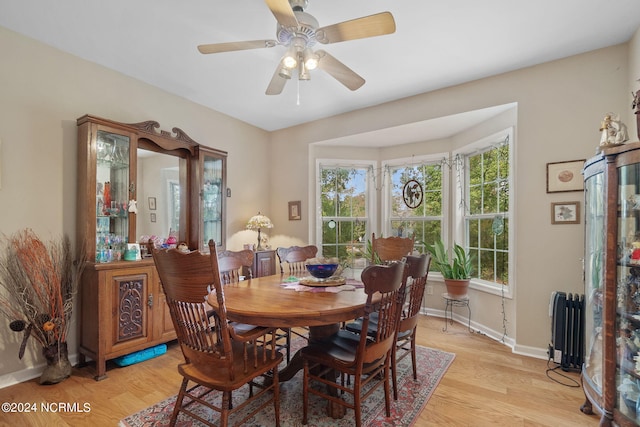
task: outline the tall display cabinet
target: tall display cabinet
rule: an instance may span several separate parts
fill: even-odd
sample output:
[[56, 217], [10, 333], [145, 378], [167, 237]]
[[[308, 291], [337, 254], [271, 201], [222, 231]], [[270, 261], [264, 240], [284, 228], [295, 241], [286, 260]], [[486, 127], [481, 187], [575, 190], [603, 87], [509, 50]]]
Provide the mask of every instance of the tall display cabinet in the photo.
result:
[[586, 400], [581, 409], [586, 415], [595, 412], [601, 415], [600, 425], [640, 426], [640, 142], [626, 144], [602, 149], [601, 153], [586, 162], [584, 167], [585, 197], [585, 360], [582, 372], [583, 385]]
[[[131, 250], [130, 245], [152, 237], [159, 243], [171, 235], [179, 242], [186, 242], [191, 249], [204, 248], [204, 241], [213, 238], [219, 246], [224, 247], [225, 218], [223, 193], [226, 185], [226, 153], [199, 145], [177, 127], [171, 132], [156, 130], [160, 125], [153, 121], [131, 124], [121, 123], [86, 115], [77, 120], [78, 148], [77, 244], [85, 248], [88, 260], [80, 284], [79, 352], [81, 364], [89, 357], [96, 362], [96, 379], [106, 378], [106, 361], [127, 354], [175, 339], [175, 333], [153, 260]], [[216, 226], [213, 230], [202, 215], [214, 200]], [[211, 183], [211, 162], [215, 163], [215, 188]]]

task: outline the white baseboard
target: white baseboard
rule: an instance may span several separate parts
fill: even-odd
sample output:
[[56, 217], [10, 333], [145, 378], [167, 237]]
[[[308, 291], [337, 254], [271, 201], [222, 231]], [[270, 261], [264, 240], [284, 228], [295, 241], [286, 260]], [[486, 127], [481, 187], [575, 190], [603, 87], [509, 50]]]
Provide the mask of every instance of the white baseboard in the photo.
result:
[[[7, 387], [39, 377], [42, 373], [47, 363], [41, 363], [32, 367], [2, 375], [0, 375], [0, 389]], [[78, 353], [69, 356], [69, 360], [72, 366], [75, 366], [78, 362]]]
[[[543, 360], [547, 360], [548, 358], [547, 348], [539, 348], [527, 346], [517, 345], [512, 337], [506, 336], [501, 332], [496, 331], [471, 321], [471, 329], [478, 333], [485, 335], [490, 338], [500, 342], [511, 348], [513, 353]], [[445, 314], [443, 310], [425, 309], [423, 308], [421, 313], [436, 317], [442, 318], [444, 323]], [[464, 316], [453, 313], [453, 321], [454, 321], [464, 326], [468, 326], [468, 319]]]

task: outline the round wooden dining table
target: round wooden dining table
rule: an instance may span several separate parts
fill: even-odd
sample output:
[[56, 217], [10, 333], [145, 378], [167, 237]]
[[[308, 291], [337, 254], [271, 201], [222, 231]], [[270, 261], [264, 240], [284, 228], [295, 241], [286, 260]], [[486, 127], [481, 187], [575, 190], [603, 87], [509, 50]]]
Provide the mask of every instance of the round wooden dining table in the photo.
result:
[[[255, 278], [236, 283], [224, 285], [225, 303], [229, 320], [240, 322], [265, 326], [286, 328], [297, 327], [319, 327], [336, 324], [340, 322], [353, 319], [363, 315], [366, 301], [366, 295], [363, 288], [338, 292], [298, 291], [284, 287], [287, 276], [280, 274]], [[215, 296], [211, 295], [208, 302], [213, 306], [217, 305]]]
[[[232, 321], [263, 326], [283, 328], [309, 327], [309, 341], [318, 341], [338, 331], [341, 322], [354, 319], [363, 316], [367, 297], [362, 287], [338, 292], [298, 291], [284, 287], [287, 276], [280, 274], [255, 278], [223, 286], [227, 318]], [[279, 381], [288, 381], [304, 367], [302, 359], [297, 352], [286, 367], [279, 372]], [[328, 405], [328, 414], [335, 418], [340, 418], [344, 413], [344, 408], [338, 405]], [[218, 304], [215, 295], [210, 294], [207, 302], [215, 308]]]

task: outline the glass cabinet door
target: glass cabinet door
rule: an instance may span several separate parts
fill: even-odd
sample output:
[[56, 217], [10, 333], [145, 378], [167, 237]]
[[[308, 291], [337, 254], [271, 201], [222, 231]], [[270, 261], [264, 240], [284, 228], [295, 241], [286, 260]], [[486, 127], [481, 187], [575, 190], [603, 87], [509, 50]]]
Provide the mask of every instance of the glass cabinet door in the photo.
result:
[[602, 395], [603, 378], [602, 373], [603, 349], [603, 305], [604, 289], [603, 289], [605, 221], [604, 182], [604, 172], [599, 172], [587, 178], [585, 182], [585, 261], [584, 269], [585, 291], [585, 350], [584, 375], [585, 379], [598, 395]]
[[208, 240], [213, 239], [216, 243], [216, 247], [224, 247], [224, 231], [223, 222], [225, 202], [224, 198], [225, 168], [226, 156], [220, 154], [212, 151], [202, 150], [202, 164], [201, 162], [202, 172], [201, 205], [200, 210], [201, 225], [202, 235], [200, 240], [201, 250], [208, 249]]
[[96, 196], [95, 205], [96, 241], [95, 262], [109, 262], [123, 259], [124, 251], [130, 235], [128, 204], [130, 198], [130, 164], [131, 142], [129, 136], [114, 133], [103, 130], [98, 130], [96, 136]]
[[616, 375], [616, 406], [622, 414], [633, 420], [640, 421], [640, 280], [640, 164], [632, 164], [618, 168], [618, 261], [617, 274], [615, 335], [617, 352]]

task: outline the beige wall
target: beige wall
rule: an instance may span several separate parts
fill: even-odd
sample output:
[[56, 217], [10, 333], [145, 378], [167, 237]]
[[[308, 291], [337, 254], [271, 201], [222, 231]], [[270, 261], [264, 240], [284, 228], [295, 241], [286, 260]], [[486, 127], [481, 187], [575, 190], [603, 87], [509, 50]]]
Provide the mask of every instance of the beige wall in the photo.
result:
[[[29, 226], [45, 238], [67, 232], [74, 239], [76, 175], [76, 119], [86, 113], [124, 122], [157, 120], [166, 131], [177, 125], [198, 142], [229, 152], [228, 185], [233, 191], [228, 204], [228, 247], [234, 249], [254, 240], [254, 233], [243, 230], [247, 219], [259, 210], [270, 216], [276, 226], [270, 233], [272, 246], [287, 242], [313, 242], [310, 202], [314, 184], [315, 152], [309, 143], [511, 102], [518, 103], [516, 135], [516, 229], [517, 233], [515, 298], [507, 308], [507, 329], [509, 338], [517, 343], [516, 350], [534, 354], [545, 349], [549, 336], [548, 301], [551, 290], [560, 289], [581, 293], [582, 226], [551, 226], [549, 215], [551, 201], [581, 200], [583, 193], [545, 194], [545, 165], [549, 162], [587, 158], [593, 154], [599, 140], [598, 126], [605, 111], [629, 111], [629, 92], [640, 71], [640, 43], [638, 33], [630, 45], [622, 45], [401, 100], [272, 133], [268, 133], [125, 76], [74, 57], [0, 28], [0, 51], [3, 57], [0, 73], [0, 127], [1, 151], [0, 232], [7, 234]], [[30, 344], [24, 360], [16, 359], [21, 337], [0, 326], [0, 380], [23, 379], [42, 361], [35, 343]], [[496, 336], [502, 335], [502, 317], [499, 296], [472, 293], [473, 319]], [[287, 221], [287, 201], [302, 200], [302, 221]], [[431, 143], [417, 144], [397, 151], [431, 150]], [[437, 310], [439, 301], [432, 296], [427, 304]], [[377, 158], [389, 158], [391, 153], [381, 149]], [[71, 352], [75, 354], [76, 342], [74, 335], [70, 341]], [[441, 148], [449, 142], [439, 141]]]
[[[2, 141], [0, 205], [0, 232], [7, 235], [28, 226], [45, 239], [67, 233], [75, 242], [76, 181], [83, 178], [76, 176], [76, 118], [88, 114], [129, 123], [151, 120], [159, 121], [161, 129], [169, 131], [174, 127], [179, 127], [196, 141], [228, 152], [228, 185], [232, 190], [232, 197], [228, 201], [228, 230], [233, 244], [233, 231], [243, 229], [247, 219], [259, 209], [267, 210], [270, 206], [268, 174], [270, 169], [268, 136], [266, 132], [133, 79], [43, 45], [0, 27], [0, 51], [3, 55], [0, 70], [0, 137]], [[21, 361], [17, 356], [22, 336], [8, 330], [6, 318], [0, 319], [0, 385], [4, 376], [20, 379], [26, 369], [43, 361], [34, 340], [28, 345], [26, 357]], [[75, 334], [71, 334], [70, 353], [75, 354], [77, 350]]]
[[[312, 203], [312, 168], [316, 150], [304, 151], [299, 145], [326, 140], [349, 134], [365, 132], [502, 104], [517, 102], [515, 175], [516, 187], [515, 229], [517, 236], [515, 255], [514, 300], [507, 300], [504, 319], [500, 296], [474, 291], [470, 294], [474, 320], [483, 331], [497, 338], [502, 337], [506, 320], [507, 342], [514, 346], [516, 351], [544, 357], [550, 336], [549, 297], [553, 290], [582, 293], [583, 225], [550, 225], [550, 206], [552, 202], [582, 200], [582, 192], [546, 194], [546, 164], [550, 162], [584, 159], [594, 155], [599, 141], [599, 123], [607, 111], [625, 112], [629, 110], [628, 57], [638, 57], [637, 46], [631, 53], [629, 45], [620, 45], [521, 70], [380, 105], [272, 133], [274, 160], [284, 155], [283, 147], [296, 147], [297, 151], [310, 157], [308, 162], [301, 161], [287, 168], [273, 171], [272, 186], [277, 187], [290, 185], [291, 176], [310, 176], [310, 184], [295, 183], [288, 193], [289, 199], [301, 199], [304, 207]], [[400, 153], [417, 150], [429, 151], [430, 141], [407, 148], [386, 149]], [[438, 296], [427, 298], [427, 306], [437, 311], [442, 305]], [[451, 148], [461, 142], [452, 137]]]

